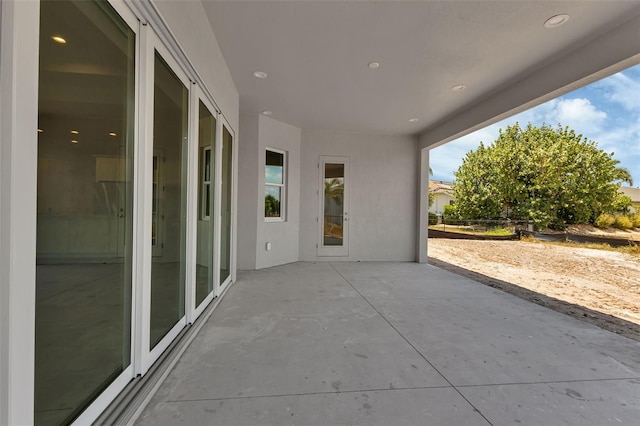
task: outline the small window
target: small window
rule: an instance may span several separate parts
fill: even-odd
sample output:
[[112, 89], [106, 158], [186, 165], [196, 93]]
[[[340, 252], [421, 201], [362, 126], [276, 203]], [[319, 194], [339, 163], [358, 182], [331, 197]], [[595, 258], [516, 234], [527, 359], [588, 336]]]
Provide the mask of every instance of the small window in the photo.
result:
[[266, 149], [265, 176], [265, 221], [285, 221], [286, 192], [286, 172], [285, 168], [286, 160], [286, 152], [273, 149]]
[[210, 220], [211, 214], [211, 193], [212, 195], [211, 186], [211, 147], [203, 147], [201, 150], [201, 162], [200, 166], [201, 186], [200, 184], [201, 195], [200, 216], [201, 220]]

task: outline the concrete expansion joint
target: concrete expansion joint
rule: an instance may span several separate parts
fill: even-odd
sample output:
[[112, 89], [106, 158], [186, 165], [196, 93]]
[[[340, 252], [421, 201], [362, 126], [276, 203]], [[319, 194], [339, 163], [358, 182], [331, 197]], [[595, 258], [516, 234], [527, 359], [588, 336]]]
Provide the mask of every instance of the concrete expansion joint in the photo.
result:
[[[137, 420], [139, 425], [173, 424], [179, 415], [184, 424], [282, 424], [312, 424], [351, 424], [356, 415], [362, 424], [423, 424], [426, 417], [432, 424], [473, 424], [490, 425], [524, 423], [556, 424], [559, 417], [567, 424], [606, 424], [612, 421], [636, 426], [638, 402], [634, 397], [640, 384], [636, 343], [561, 316], [550, 318], [547, 311], [437, 268], [424, 275], [412, 264], [327, 262], [297, 264], [243, 276], [214, 314], [205, 333], [193, 343]], [[568, 334], [577, 336], [577, 343], [565, 339]], [[477, 298], [489, 294], [495, 297]]]
[[164, 401], [168, 403], [193, 402], [218, 401], [251, 399], [276, 398], [302, 396], [330, 395], [355, 393], [378, 392], [383, 392], [415, 390], [436, 389], [445, 389], [454, 388], [451, 386], [418, 386], [416, 387], [372, 388], [368, 389], [357, 389], [330, 391], [318, 392], [308, 392], [281, 394], [270, 394], [260, 395], [238, 396], [229, 397], [207, 398], [181, 399], [171, 399]]
[[555, 381], [537, 381], [515, 382], [491, 383], [458, 385], [454, 387], [461, 388], [491, 387], [494, 386], [514, 386], [525, 385], [548, 384], [578, 383], [597, 382], [623, 381], [634, 380], [640, 380], [640, 377], [621, 377], [619, 378], [610, 378], [588, 379], [559, 380]]
[[485, 415], [463, 394], [460, 391], [431, 361], [430, 362], [423, 353], [419, 351], [417, 347], [393, 325], [389, 319], [385, 317], [381, 311], [358, 290], [345, 276], [338, 271], [332, 263], [330, 263], [331, 266], [336, 273], [350, 286], [359, 294], [366, 303], [370, 305], [387, 324], [430, 366], [461, 396], [473, 409], [476, 412], [490, 425], [494, 426]]

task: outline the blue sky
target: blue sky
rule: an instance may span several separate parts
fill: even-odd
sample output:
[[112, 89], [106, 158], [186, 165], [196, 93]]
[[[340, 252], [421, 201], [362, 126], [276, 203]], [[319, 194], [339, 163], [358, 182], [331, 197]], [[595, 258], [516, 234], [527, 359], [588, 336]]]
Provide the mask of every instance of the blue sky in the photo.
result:
[[598, 147], [608, 152], [614, 152], [614, 158], [620, 161], [619, 166], [627, 168], [633, 177], [634, 187], [640, 187], [640, 64], [624, 71], [584, 87], [463, 137], [430, 151], [430, 165], [433, 171], [432, 179], [454, 181], [454, 175], [466, 153], [475, 148], [482, 142], [489, 146], [498, 136], [499, 130], [517, 122], [524, 128], [529, 122], [537, 126], [545, 124], [555, 127], [559, 124], [568, 126], [589, 139], [598, 143]]

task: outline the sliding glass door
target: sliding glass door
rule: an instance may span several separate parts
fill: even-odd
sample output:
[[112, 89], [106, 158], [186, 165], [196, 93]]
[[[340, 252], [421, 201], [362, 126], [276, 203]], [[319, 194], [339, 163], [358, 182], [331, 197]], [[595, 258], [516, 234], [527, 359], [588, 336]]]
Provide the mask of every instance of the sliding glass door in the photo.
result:
[[154, 60], [153, 150], [161, 155], [155, 160], [162, 165], [153, 170], [155, 174], [162, 172], [162, 176], [157, 178], [161, 185], [156, 184], [157, 198], [155, 205], [158, 229], [155, 238], [162, 238], [155, 243], [162, 248], [161, 255], [153, 256], [151, 274], [150, 343], [150, 348], [154, 348], [160, 341], [185, 315], [186, 228], [187, 188], [188, 114], [189, 93], [184, 83], [180, 80], [160, 54], [156, 50]]
[[132, 29], [106, 1], [75, 1], [55, 2], [41, 1], [38, 133], [37, 247], [36, 270], [35, 403], [35, 423], [39, 425], [56, 425], [70, 422], [121, 375], [131, 364], [133, 168], [136, 35]]
[[196, 288], [196, 297], [195, 308], [199, 307], [202, 303], [213, 290], [214, 276], [213, 272], [214, 254], [214, 205], [215, 187], [214, 183], [215, 177], [215, 144], [217, 128], [217, 120], [203, 101], [198, 100], [198, 141], [197, 160], [199, 168], [198, 179], [198, 202], [197, 221], [196, 270], [195, 274]]
[[143, 375], [180, 334], [233, 279], [234, 134], [203, 87], [196, 80], [187, 59], [166, 46], [167, 34], [161, 37], [151, 25], [141, 26], [137, 9], [130, 9], [125, 2], [105, 0], [40, 1], [40, 42], [38, 110], [37, 205], [34, 414], [37, 425], [90, 424], [136, 375]]
[[220, 225], [221, 229], [220, 236], [220, 240], [221, 247], [220, 254], [219, 283], [223, 287], [230, 277], [232, 261], [232, 205], [233, 199], [232, 195], [233, 185], [233, 153], [234, 145], [233, 136], [226, 124], [222, 124], [221, 170], [221, 206]]

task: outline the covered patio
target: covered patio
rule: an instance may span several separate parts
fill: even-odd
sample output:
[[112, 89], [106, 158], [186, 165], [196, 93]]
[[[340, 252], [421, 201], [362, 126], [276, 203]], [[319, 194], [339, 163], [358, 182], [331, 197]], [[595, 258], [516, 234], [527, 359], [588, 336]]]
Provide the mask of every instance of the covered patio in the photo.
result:
[[124, 424], [135, 414], [140, 424], [387, 424], [639, 424], [640, 345], [436, 268], [427, 264], [429, 150], [640, 63], [640, 1], [356, 1], [0, 0], [0, 425]]
[[299, 262], [256, 271], [243, 271], [137, 420], [139, 425], [288, 425], [350, 425], [365, 424], [388, 425], [573, 425], [637, 425], [640, 414], [640, 344], [428, 264], [389, 262], [347, 262], [325, 263]]

